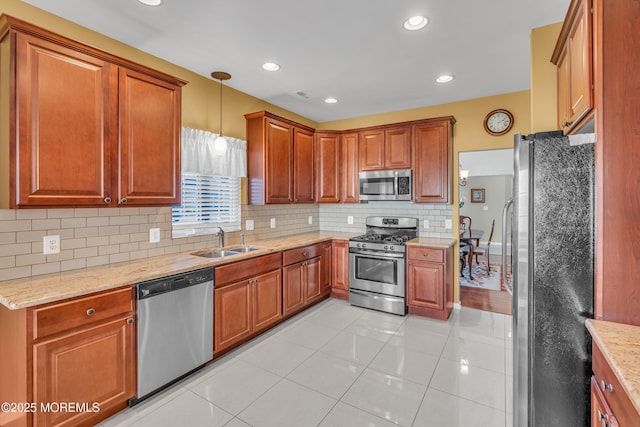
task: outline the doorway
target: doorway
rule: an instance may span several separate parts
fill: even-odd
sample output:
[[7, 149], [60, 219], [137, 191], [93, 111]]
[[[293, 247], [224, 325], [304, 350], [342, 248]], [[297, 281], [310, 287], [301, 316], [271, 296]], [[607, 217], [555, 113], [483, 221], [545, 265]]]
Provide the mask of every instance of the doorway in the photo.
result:
[[[511, 196], [513, 175], [513, 149], [501, 149], [499, 150], [489, 150], [460, 152], [458, 160], [459, 171], [468, 171], [464, 175], [468, 174], [466, 180], [460, 180], [459, 195], [459, 215], [471, 217], [471, 233], [478, 250], [472, 258], [470, 267], [468, 260], [461, 272], [459, 264], [460, 301], [463, 306], [511, 315], [511, 299], [502, 282], [502, 251], [506, 250], [509, 265], [510, 239], [509, 234], [503, 241], [502, 230], [502, 207]], [[488, 257], [485, 256], [484, 248], [488, 248]]]

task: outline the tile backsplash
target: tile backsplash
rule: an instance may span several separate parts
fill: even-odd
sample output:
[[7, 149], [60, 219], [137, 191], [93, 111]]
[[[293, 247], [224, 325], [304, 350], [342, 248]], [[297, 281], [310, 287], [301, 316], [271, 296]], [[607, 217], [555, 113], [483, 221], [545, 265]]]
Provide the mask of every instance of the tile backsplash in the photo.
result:
[[[217, 236], [203, 236], [175, 239], [171, 239], [171, 208], [127, 208], [103, 208], [0, 210], [0, 280], [6, 280], [59, 272], [217, 246]], [[420, 235], [427, 237], [451, 237], [451, 230], [445, 230], [444, 221], [452, 216], [452, 205], [419, 205], [408, 202], [372, 202], [365, 204], [307, 204], [256, 206], [242, 205], [242, 232], [227, 233], [227, 245], [236, 244], [240, 241], [240, 233], [245, 233], [245, 243], [288, 235], [321, 230], [360, 233], [364, 233], [366, 216], [372, 215], [417, 217], [420, 221]], [[43, 237], [49, 235], [60, 235], [60, 254], [43, 255]], [[160, 243], [149, 243], [149, 232], [150, 228], [160, 228], [161, 238]], [[245, 231], [246, 220], [254, 220], [254, 230]], [[347, 225], [347, 216], [354, 216], [354, 225]], [[270, 228], [270, 221], [274, 217], [276, 221], [276, 228]], [[429, 229], [423, 229], [425, 219], [429, 220]]]

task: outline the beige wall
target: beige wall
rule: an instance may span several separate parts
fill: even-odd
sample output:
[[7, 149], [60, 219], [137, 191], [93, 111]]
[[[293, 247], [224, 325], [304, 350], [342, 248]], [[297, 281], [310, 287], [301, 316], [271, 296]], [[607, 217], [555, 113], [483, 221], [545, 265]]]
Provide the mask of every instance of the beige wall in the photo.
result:
[[559, 129], [557, 119], [557, 68], [550, 60], [563, 23], [558, 23], [533, 29], [530, 37], [531, 47], [531, 132], [538, 132]]

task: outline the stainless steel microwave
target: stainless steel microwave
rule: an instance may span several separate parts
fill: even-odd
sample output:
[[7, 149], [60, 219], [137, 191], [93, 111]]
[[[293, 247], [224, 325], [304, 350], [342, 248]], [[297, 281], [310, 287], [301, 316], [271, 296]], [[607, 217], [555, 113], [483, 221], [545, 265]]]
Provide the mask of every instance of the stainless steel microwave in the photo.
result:
[[403, 170], [368, 171], [359, 173], [359, 200], [362, 201], [412, 201], [412, 169], [405, 169]]

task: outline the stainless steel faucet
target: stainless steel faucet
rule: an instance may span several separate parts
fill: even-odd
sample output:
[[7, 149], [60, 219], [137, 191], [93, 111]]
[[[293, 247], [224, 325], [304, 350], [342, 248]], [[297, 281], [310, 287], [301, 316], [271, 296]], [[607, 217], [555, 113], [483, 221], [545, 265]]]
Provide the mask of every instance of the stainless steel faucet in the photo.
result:
[[221, 248], [225, 246], [225, 234], [224, 230], [220, 227], [218, 229], [218, 235], [219, 247]]
[[245, 244], [245, 237], [243, 233], [241, 233], [240, 236], [240, 242], [241, 246], [244, 246]]

